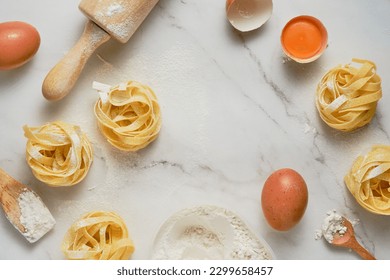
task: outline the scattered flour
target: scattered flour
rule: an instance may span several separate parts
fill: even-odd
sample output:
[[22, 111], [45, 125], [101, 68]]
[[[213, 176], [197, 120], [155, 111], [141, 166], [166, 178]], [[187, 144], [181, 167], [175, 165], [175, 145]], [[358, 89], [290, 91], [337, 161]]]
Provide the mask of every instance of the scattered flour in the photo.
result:
[[282, 59], [282, 63], [284, 64], [291, 61], [292, 59], [286, 56], [283, 56]]
[[55, 220], [48, 209], [44, 204], [40, 198], [30, 191], [23, 191], [19, 196], [18, 201], [21, 213], [20, 220], [21, 223], [25, 229], [25, 232], [21, 232], [30, 243], [36, 242], [50, 230], [52, 229], [55, 224]]

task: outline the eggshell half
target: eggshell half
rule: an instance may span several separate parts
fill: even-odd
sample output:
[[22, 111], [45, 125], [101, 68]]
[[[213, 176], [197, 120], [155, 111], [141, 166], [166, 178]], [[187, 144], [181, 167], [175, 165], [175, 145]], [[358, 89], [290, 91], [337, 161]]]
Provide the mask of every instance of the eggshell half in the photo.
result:
[[304, 214], [308, 203], [308, 191], [306, 183], [301, 175], [294, 170], [288, 168], [284, 168], [276, 171], [269, 176], [265, 182], [262, 190], [261, 201], [263, 213], [269, 225], [273, 228], [280, 231], [286, 231], [291, 229], [300, 221]]
[[227, 17], [232, 26], [241, 32], [245, 32], [254, 30], [262, 26], [266, 22], [268, 21], [272, 14], [273, 6], [272, 0], [226, 0], [226, 9]]

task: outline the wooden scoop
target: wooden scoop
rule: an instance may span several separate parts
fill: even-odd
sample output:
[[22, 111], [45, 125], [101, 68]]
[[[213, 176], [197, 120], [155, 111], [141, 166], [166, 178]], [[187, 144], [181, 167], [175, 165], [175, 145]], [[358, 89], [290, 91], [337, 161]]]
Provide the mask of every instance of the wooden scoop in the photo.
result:
[[17, 181], [1, 169], [0, 170], [0, 202], [7, 218], [22, 235], [31, 243], [38, 241], [43, 236], [56, 225], [53, 217], [38, 195], [28, 187]]
[[363, 247], [362, 247], [356, 239], [354, 234], [354, 230], [352, 224], [345, 218], [343, 218], [343, 225], [347, 228], [346, 232], [342, 235], [339, 235], [337, 232], [333, 237], [332, 244], [338, 246], [350, 248], [360, 255], [363, 259], [370, 260], [375, 260], [375, 257], [371, 255], [369, 251], [368, 251]]
[[87, 61], [97, 48], [112, 37], [122, 43], [126, 43], [134, 33], [159, 0], [82, 0], [79, 5], [79, 9], [89, 18], [82, 35], [78, 42], [48, 74], [45, 79], [42, 86], [42, 92], [45, 98], [49, 100], [59, 100], [66, 96], [74, 86]]

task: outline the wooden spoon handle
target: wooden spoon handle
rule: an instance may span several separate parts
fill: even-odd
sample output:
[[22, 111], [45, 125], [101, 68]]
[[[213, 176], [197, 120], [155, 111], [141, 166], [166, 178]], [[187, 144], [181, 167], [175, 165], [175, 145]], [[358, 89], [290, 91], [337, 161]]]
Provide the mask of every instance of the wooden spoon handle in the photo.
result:
[[83, 34], [76, 44], [48, 74], [45, 79], [42, 86], [42, 92], [44, 97], [49, 100], [59, 100], [66, 96], [74, 86], [89, 57], [91, 56], [98, 47], [110, 39], [110, 35], [90, 20], [86, 24]]
[[352, 249], [362, 257], [363, 259], [368, 260], [376, 260], [376, 259], [371, 253], [358, 243], [358, 241], [354, 238], [353, 242], [350, 247]]

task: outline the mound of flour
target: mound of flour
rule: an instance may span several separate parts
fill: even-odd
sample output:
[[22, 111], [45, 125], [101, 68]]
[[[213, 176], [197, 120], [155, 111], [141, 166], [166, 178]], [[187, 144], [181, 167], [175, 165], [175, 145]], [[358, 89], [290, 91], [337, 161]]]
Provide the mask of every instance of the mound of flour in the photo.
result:
[[171, 216], [163, 225], [157, 235], [155, 240], [152, 257], [154, 259], [235, 259], [239, 260], [248, 259], [274, 259], [273, 255], [265, 242], [261, 242], [249, 229], [240, 218], [233, 213], [225, 209], [213, 206], [202, 206], [189, 209], [185, 209]]

